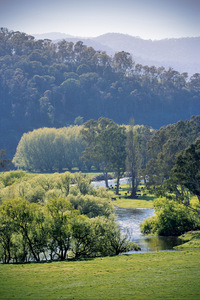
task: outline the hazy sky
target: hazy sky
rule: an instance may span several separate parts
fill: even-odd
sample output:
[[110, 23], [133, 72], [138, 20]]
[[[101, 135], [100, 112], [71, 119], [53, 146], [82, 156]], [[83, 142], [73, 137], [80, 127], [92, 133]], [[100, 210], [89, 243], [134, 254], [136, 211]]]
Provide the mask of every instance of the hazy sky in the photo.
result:
[[94, 37], [109, 32], [115, 32], [138, 36], [147, 39], [158, 39], [174, 37], [200, 36], [200, 0], [100, 0], [98, 1], [92, 0], [0, 0], [0, 27], [6, 27], [10, 30], [21, 31], [31, 34], [36, 33], [59, 32], [85, 37]]

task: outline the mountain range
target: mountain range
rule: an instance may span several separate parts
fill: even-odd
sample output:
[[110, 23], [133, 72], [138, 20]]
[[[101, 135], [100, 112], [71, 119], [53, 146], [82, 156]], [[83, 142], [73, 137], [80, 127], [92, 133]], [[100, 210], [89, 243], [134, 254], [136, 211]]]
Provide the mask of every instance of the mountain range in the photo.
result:
[[163, 66], [167, 69], [171, 67], [181, 73], [186, 72], [191, 76], [196, 73], [200, 73], [200, 37], [195, 37], [175, 38], [159, 40], [145, 40], [139, 37], [134, 37], [129, 35], [117, 33], [107, 33], [97, 37], [92, 38], [80, 37], [76, 37], [68, 34], [53, 32], [55, 33], [33, 34], [36, 39], [50, 39], [54, 42], [64, 39], [75, 43], [81, 40], [85, 45], [93, 47], [97, 51], [105, 51], [111, 56], [120, 51], [125, 51], [131, 54], [136, 64], [139, 64], [151, 66], [153, 65], [157, 67]]

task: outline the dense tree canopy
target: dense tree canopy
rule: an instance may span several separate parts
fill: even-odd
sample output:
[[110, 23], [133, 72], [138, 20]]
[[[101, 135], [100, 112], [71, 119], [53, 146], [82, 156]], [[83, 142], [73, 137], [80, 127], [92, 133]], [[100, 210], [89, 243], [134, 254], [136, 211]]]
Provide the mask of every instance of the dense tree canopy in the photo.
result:
[[126, 237], [121, 234], [119, 227], [115, 220], [113, 213], [114, 212], [109, 192], [104, 188], [94, 189], [90, 184], [88, 179], [79, 173], [73, 175], [67, 172], [60, 174], [56, 173], [49, 176], [29, 174], [23, 171], [11, 171], [0, 175], [0, 261], [5, 263], [14, 262], [22, 262], [48, 260], [63, 260], [68, 258], [91, 257], [109, 255], [116, 255], [121, 252], [136, 248], [137, 250], [137, 245], [128, 241]]
[[191, 121], [179, 122], [161, 129], [154, 134], [152, 139], [148, 142], [149, 152], [153, 158], [148, 162], [146, 171], [149, 176], [148, 185], [154, 186], [154, 193], [162, 197], [153, 202], [156, 211], [156, 215], [146, 220], [142, 225], [142, 229], [144, 233], [157, 233], [161, 235], [179, 235], [189, 230], [199, 229], [200, 225], [199, 219], [200, 213], [200, 175], [199, 171], [200, 165], [200, 117], [193, 117]]
[[182, 234], [190, 230], [199, 229], [199, 221], [197, 213], [192, 211], [184, 206], [182, 203], [178, 203], [175, 201], [164, 198], [159, 198], [154, 201], [154, 204], [156, 215], [149, 218], [144, 221], [141, 226], [142, 232], [146, 234], [153, 234], [157, 233], [158, 235], [165, 236], [177, 236]]
[[85, 147], [84, 147], [82, 143], [82, 139], [80, 133], [81, 128], [77, 126], [71, 127], [66, 127], [58, 129], [52, 128], [43, 128], [32, 131], [23, 135], [18, 145], [16, 153], [13, 160], [13, 164], [17, 167], [23, 168], [26, 170], [49, 172], [56, 171], [62, 171], [64, 168], [70, 170], [74, 167], [81, 168], [83, 167], [83, 163], [80, 159], [83, 151]]
[[91, 120], [85, 123], [81, 132], [83, 143], [87, 146], [83, 153], [83, 159], [87, 161], [93, 162], [95, 164], [99, 164], [100, 168], [103, 170], [105, 178], [106, 187], [108, 187], [107, 175], [108, 171], [112, 171], [116, 174], [117, 182], [117, 187], [116, 191], [118, 194], [119, 184], [119, 180], [121, 176], [125, 170], [125, 163], [126, 155], [125, 148], [126, 138], [125, 127], [119, 126], [112, 120], [105, 118], [101, 118], [97, 121]]
[[[175, 161], [175, 164], [172, 170], [171, 179], [172, 182], [178, 186], [183, 186], [188, 189], [191, 193], [197, 196], [200, 204], [200, 138], [199, 138], [187, 148], [183, 151], [179, 153]], [[200, 215], [200, 210], [199, 213]]]
[[200, 134], [200, 117], [198, 116], [196, 117], [192, 117], [190, 121], [180, 121], [174, 124], [163, 127], [159, 130], [154, 132], [153, 137], [149, 140], [147, 149], [148, 153], [151, 158], [147, 165], [146, 172], [149, 176], [150, 180], [149, 184], [162, 184], [165, 180], [169, 178], [171, 169], [174, 165], [176, 155], [190, 145]]
[[17, 143], [24, 132], [46, 126], [61, 127], [74, 124], [75, 118], [80, 117], [85, 121], [102, 117], [108, 117], [121, 124], [128, 124], [132, 116], [137, 124], [143, 124], [158, 128], [163, 125], [175, 122], [181, 119], [189, 119], [191, 115], [200, 114], [200, 76], [197, 72], [189, 79], [186, 72], [181, 74], [175, 70], [138, 65], [130, 55], [123, 51], [117, 53], [112, 57], [101, 51], [96, 51], [91, 47], [85, 46], [81, 41], [74, 43], [63, 40], [55, 44], [48, 40], [35, 40], [34, 37], [21, 32], [13, 32], [1, 27], [0, 35], [0, 136], [3, 148], [8, 149], [9, 158], [13, 154]]
[[7, 169], [8, 165], [9, 167], [10, 161], [10, 160], [6, 158], [6, 151], [4, 149], [0, 149], [0, 170], [3, 170]]

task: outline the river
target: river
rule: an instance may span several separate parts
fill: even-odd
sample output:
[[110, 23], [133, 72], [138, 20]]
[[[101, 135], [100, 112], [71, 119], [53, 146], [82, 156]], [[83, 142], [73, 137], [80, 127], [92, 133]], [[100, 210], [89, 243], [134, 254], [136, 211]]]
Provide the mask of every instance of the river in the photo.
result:
[[[176, 237], [147, 236], [143, 235], [140, 230], [140, 225], [144, 220], [148, 218], [154, 214], [154, 209], [138, 208], [140, 209], [132, 209], [122, 208], [116, 207], [116, 212], [117, 220], [119, 224], [120, 228], [123, 233], [128, 234], [129, 239], [137, 244], [141, 247], [141, 251], [138, 253], [145, 252], [164, 251], [169, 250], [173, 250], [174, 246], [181, 244], [181, 240]], [[93, 186], [96, 187], [105, 186], [105, 181], [100, 181], [96, 182], [92, 182]], [[120, 178], [120, 184], [124, 184], [128, 183], [129, 178]], [[115, 184], [113, 180], [109, 180], [109, 186]], [[137, 252], [134, 251], [130, 251], [129, 254]]]
[[[122, 232], [128, 235], [128, 238], [132, 241], [136, 243], [141, 247], [141, 251], [138, 253], [145, 252], [164, 251], [168, 250], [172, 250], [174, 246], [181, 244], [181, 240], [176, 237], [172, 237], [150, 236], [146, 236], [141, 233], [140, 228], [140, 224], [146, 219], [154, 214], [154, 209], [132, 209], [122, 208], [116, 207], [116, 214], [119, 225]], [[129, 254], [136, 252], [134, 251], [130, 251]]]
[[[91, 184], [95, 187], [105, 187], [105, 180], [101, 180], [103, 181], [92, 181]], [[120, 179], [120, 184], [128, 184], [130, 179], [127, 177], [123, 178]], [[114, 186], [115, 184], [115, 180], [111, 179], [109, 180], [108, 181], [108, 185], [110, 186]]]

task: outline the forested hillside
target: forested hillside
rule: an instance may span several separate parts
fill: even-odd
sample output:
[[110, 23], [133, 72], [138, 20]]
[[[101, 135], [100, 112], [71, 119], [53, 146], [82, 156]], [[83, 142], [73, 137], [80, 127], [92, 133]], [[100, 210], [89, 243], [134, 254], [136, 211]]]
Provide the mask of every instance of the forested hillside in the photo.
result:
[[198, 115], [200, 111], [200, 74], [196, 73], [188, 79], [187, 73], [180, 73], [172, 69], [159, 68], [136, 64], [130, 54], [122, 51], [111, 57], [104, 52], [96, 51], [91, 47], [87, 47], [81, 41], [74, 42], [61, 41], [55, 44], [48, 40], [37, 40], [32, 36], [19, 32], [13, 32], [1, 27], [0, 34], [0, 131], [1, 148], [6, 148], [9, 157], [13, 156], [18, 142], [23, 133], [41, 127], [61, 127], [72, 124], [80, 124], [90, 119], [97, 119], [102, 116], [110, 118], [119, 123], [129, 124], [130, 118], [135, 118], [135, 123], [147, 125], [158, 128], [166, 124], [173, 123], [181, 119], [190, 119], [191, 115]]
[[82, 38], [56, 32], [51, 32], [53, 33], [34, 34], [35, 39], [50, 39], [56, 42], [62, 39], [75, 43], [81, 39], [85, 45], [93, 47], [96, 50], [105, 50], [109, 55], [113, 55], [117, 52], [122, 51], [126, 51], [133, 55], [135, 61], [143, 65], [154, 65], [158, 67], [164, 66], [166, 68], [172, 67], [174, 69], [180, 72], [187, 72], [191, 76], [195, 73], [199, 72], [200, 68], [200, 59], [199, 55], [200, 49], [200, 37], [171, 38], [158, 40], [144, 39], [126, 34], [118, 33], [108, 33], [92, 38]]

